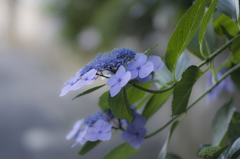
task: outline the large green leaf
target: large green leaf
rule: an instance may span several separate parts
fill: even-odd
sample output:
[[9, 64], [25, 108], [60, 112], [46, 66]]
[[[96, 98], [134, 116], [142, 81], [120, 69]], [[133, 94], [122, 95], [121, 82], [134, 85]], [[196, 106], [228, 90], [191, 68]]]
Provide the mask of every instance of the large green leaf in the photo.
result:
[[90, 151], [91, 150], [101, 142], [102, 141], [98, 140], [93, 142], [89, 141], [86, 142], [78, 153], [79, 155], [83, 155]]
[[[146, 119], [147, 120], [155, 113], [160, 109], [167, 100], [172, 93], [174, 91], [170, 90], [169, 91], [162, 93], [158, 94], [154, 94], [150, 100], [149, 100], [144, 109], [142, 114]], [[166, 87], [161, 88], [163, 89]]]
[[182, 53], [185, 49], [197, 30], [199, 26], [205, 10], [205, 0], [196, 0], [195, 2], [190, 8], [183, 16], [177, 26], [172, 36], [169, 41], [167, 48], [165, 59], [166, 65], [170, 72], [174, 73], [177, 60]]
[[109, 91], [107, 91], [100, 96], [98, 104], [101, 109], [104, 110], [111, 108], [109, 106], [108, 99]]
[[239, 68], [232, 73], [231, 74], [231, 78], [235, 85], [238, 89], [240, 92], [240, 79], [239, 81], [240, 77], [240, 68]]
[[209, 51], [210, 53], [208, 53], [204, 52], [203, 47], [203, 40], [205, 36], [205, 33], [207, 29], [208, 24], [210, 21], [213, 13], [218, 2], [218, 0], [213, 0], [209, 8], [203, 17], [202, 22], [200, 27], [199, 36], [200, 49], [201, 53], [204, 57], [208, 57], [210, 54], [212, 52], [210, 52], [210, 48], [208, 45], [210, 44], [206, 43], [206, 46], [208, 46], [207, 48], [209, 48]]
[[240, 37], [239, 37], [233, 42], [231, 50], [233, 54], [233, 59], [232, 59], [234, 63], [240, 62]]
[[237, 140], [240, 136], [240, 114], [239, 112], [235, 112], [231, 121], [228, 127], [227, 136], [228, 136], [228, 140], [231, 146], [233, 144], [235, 140]]
[[174, 122], [171, 127], [170, 132], [169, 132], [166, 140], [161, 150], [157, 159], [165, 159], [167, 154], [167, 150], [170, 139], [173, 132], [178, 125], [180, 123], [185, 119], [186, 115], [186, 114], [179, 120]]
[[180, 159], [182, 158], [176, 155], [171, 153], [167, 153], [166, 157], [164, 158], [167, 159]]
[[[182, 53], [177, 62], [177, 63], [175, 71], [175, 75], [176, 79], [179, 79], [182, 75], [183, 72], [191, 65], [192, 65], [192, 62], [188, 55], [184, 53]], [[173, 84], [173, 78], [171, 72], [167, 69], [166, 65], [161, 69], [154, 73], [154, 79], [158, 80], [165, 85], [167, 85], [171, 83], [172, 82]], [[164, 86], [156, 82], [156, 87], [159, 89], [163, 87]]]
[[[127, 85], [126, 88], [127, 98], [129, 102], [130, 105], [133, 105], [134, 104], [143, 98], [147, 92], [140, 90], [139, 89], [134, 87], [131, 85]], [[137, 82], [136, 84], [144, 88], [149, 89], [151, 85], [151, 82], [144, 83], [144, 84]]]
[[[216, 51], [218, 46], [216, 34], [215, 35], [214, 29], [212, 25], [208, 25], [206, 31], [205, 35], [203, 39], [203, 45], [202, 43], [203, 51], [204, 55], [208, 55]], [[200, 28], [199, 28], [190, 42], [187, 47], [188, 50], [196, 56], [203, 60], [204, 59], [202, 55], [201, 54], [200, 50], [199, 37], [199, 32]]]
[[138, 151], [138, 149], [135, 149], [130, 146], [130, 144], [125, 142], [125, 143], [122, 144], [118, 146], [106, 154], [103, 158], [104, 159], [124, 159], [130, 156]]
[[195, 83], [199, 78], [202, 75], [202, 71], [196, 66], [191, 66], [183, 73], [182, 78], [176, 85], [173, 92], [172, 110], [172, 115], [178, 115], [185, 111], [187, 106], [190, 95], [191, 94], [192, 88]]
[[212, 145], [215, 146], [219, 146], [223, 140], [225, 135], [226, 134], [228, 129], [228, 125], [230, 122], [232, 118], [233, 114], [235, 110], [235, 107], [233, 106], [232, 99], [231, 99], [219, 109], [214, 117], [212, 124]]
[[112, 114], [113, 112], [113, 115], [121, 119], [125, 119], [129, 121], [131, 124], [133, 117], [133, 115], [128, 102], [126, 91], [125, 87], [122, 88], [122, 89], [116, 96], [112, 97], [111, 96], [109, 92], [108, 99], [109, 104]]
[[216, 33], [220, 35], [225, 35], [222, 29], [221, 25], [225, 28], [228, 33], [233, 36], [237, 36], [236, 35], [239, 30], [238, 25], [232, 21], [232, 19], [227, 16], [223, 14], [219, 15], [221, 16], [218, 16], [214, 19], [212, 24], [214, 28]]
[[84, 95], [91, 93], [101, 88], [107, 84], [102, 84], [104, 85], [97, 86], [87, 90], [88, 91], [85, 91], [79, 94], [75, 97], [71, 100], [73, 100]]
[[240, 138], [238, 138], [233, 144], [229, 151], [228, 150], [227, 159], [237, 159], [237, 158], [240, 154]]
[[231, 18], [234, 22], [238, 24], [239, 14], [239, 0], [219, 0], [218, 4], [217, 5], [217, 9]]

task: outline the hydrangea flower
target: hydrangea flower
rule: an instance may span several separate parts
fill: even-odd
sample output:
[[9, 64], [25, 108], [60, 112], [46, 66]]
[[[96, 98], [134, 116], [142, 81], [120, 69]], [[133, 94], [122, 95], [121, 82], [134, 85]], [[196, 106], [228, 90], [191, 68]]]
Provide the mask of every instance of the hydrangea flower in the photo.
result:
[[60, 96], [64, 96], [65, 95], [71, 90], [76, 90], [80, 88], [84, 85], [88, 85], [90, 84], [96, 79], [95, 76], [97, 72], [95, 69], [92, 69], [84, 74], [81, 78], [80, 75], [80, 73], [82, 69], [80, 69], [76, 74], [75, 76], [68, 80], [65, 84], [65, 85], [61, 91], [61, 92]]
[[101, 119], [97, 121], [95, 122], [97, 123], [94, 123], [93, 127], [88, 128], [87, 132], [85, 136], [86, 139], [90, 141], [95, 141], [99, 140], [103, 141], [108, 140], [111, 138], [111, 131], [112, 125], [111, 123], [107, 123], [107, 122]]
[[92, 69], [94, 69], [100, 72], [105, 71], [103, 70], [109, 71], [113, 73], [117, 72], [116, 71], [121, 65], [126, 66], [128, 62], [132, 61], [134, 58], [136, 54], [135, 51], [129, 48], [120, 47], [122, 48], [117, 48], [110, 52], [111, 53], [98, 54], [95, 58], [95, 59], [91, 61], [91, 62], [84, 66], [81, 72], [81, 76], [82, 75]]
[[146, 119], [142, 116], [136, 113], [134, 113], [134, 117], [132, 121], [132, 124], [128, 123], [127, 129], [125, 130], [121, 136], [123, 140], [130, 143], [131, 147], [138, 149], [141, 145], [143, 142], [147, 132], [144, 126], [146, 123]]
[[[208, 106], [211, 102], [211, 100], [217, 100], [220, 95], [222, 92], [233, 93], [234, 91], [234, 85], [229, 75], [228, 77], [227, 77], [223, 80], [214, 88], [208, 93], [206, 97], [207, 97], [207, 101], [206, 102]], [[213, 85], [212, 78], [212, 73], [210, 72], [208, 72], [207, 77], [207, 88], [208, 88]], [[228, 70], [224, 69], [220, 71], [216, 74], [216, 78], [219, 80], [223, 74]]]
[[149, 57], [147, 61], [147, 56], [143, 53], [137, 53], [135, 57], [135, 61], [132, 62], [128, 64], [128, 69], [131, 73], [131, 79], [137, 78], [140, 83], [145, 83], [151, 80], [152, 78], [151, 72], [157, 72], [159, 68], [160, 69], [164, 67], [164, 63], [162, 61], [160, 57], [154, 55], [150, 56]]
[[134, 61], [128, 64], [128, 71], [132, 72], [131, 73], [131, 79], [134, 79], [138, 77], [139, 75], [139, 78], [144, 78], [146, 77], [153, 71], [154, 67], [153, 63], [151, 61], [147, 61], [147, 56], [144, 54], [137, 54], [135, 59], [137, 60], [135, 61]]
[[100, 140], [108, 140], [109, 137], [109, 140], [111, 136], [111, 132], [110, 130], [112, 126], [113, 125], [109, 123], [115, 116], [112, 114], [110, 109], [109, 109], [102, 111], [98, 111], [87, 117], [84, 123], [84, 119], [78, 120], [74, 125], [72, 130], [67, 134], [66, 139], [69, 140], [70, 140], [73, 136], [75, 140], [75, 144], [71, 146], [73, 147], [79, 144], [82, 145], [83, 145], [89, 140], [91, 141], [96, 139], [97, 137], [99, 141]]
[[116, 72], [120, 66], [126, 66], [129, 62], [133, 60], [136, 54], [135, 51], [129, 48], [118, 48], [116, 49], [115, 49], [109, 53], [99, 54], [89, 63], [79, 70], [75, 76], [70, 79], [65, 83], [60, 95], [60, 96], [64, 96], [65, 95], [71, 90], [76, 90], [80, 88], [84, 85], [88, 85], [92, 83], [93, 81], [97, 79], [97, 76], [95, 79], [95, 75], [103, 75], [103, 72], [107, 70], [108, 74], [116, 73]]
[[67, 134], [66, 139], [69, 140], [74, 136], [77, 135], [78, 131], [79, 133], [80, 128], [84, 122], [84, 119], [80, 119], [82, 120], [78, 120], [74, 125], [72, 130]]
[[121, 65], [117, 71], [116, 74], [109, 78], [109, 80], [107, 82], [108, 86], [111, 86], [110, 90], [110, 94], [112, 98], [113, 97], [119, 93], [122, 87], [124, 87], [128, 82], [131, 78], [131, 74], [130, 72], [125, 70], [124, 66]]
[[78, 144], [83, 145], [87, 142], [87, 138], [86, 140], [85, 136], [87, 132], [89, 127], [86, 125], [84, 125], [82, 129], [83, 130], [81, 130], [77, 133], [75, 137], [75, 141], [76, 143], [70, 147], [72, 147], [72, 148], [76, 146]]

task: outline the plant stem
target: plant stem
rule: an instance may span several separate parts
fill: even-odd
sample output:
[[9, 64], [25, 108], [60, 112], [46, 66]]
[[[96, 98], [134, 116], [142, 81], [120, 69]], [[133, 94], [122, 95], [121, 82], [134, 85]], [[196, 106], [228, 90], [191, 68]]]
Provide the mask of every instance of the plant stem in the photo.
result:
[[156, 93], [154, 94], [161, 93], [162, 93], [172, 89], [175, 85], [175, 83], [173, 84], [169, 87], [165, 89], [159, 90], [150, 90], [140, 86], [132, 82], [129, 82], [131, 85], [141, 90], [151, 93]]
[[238, 35], [236, 36], [230, 40], [216, 51], [210, 55], [208, 59], [206, 59], [199, 64], [198, 67], [200, 67], [207, 63], [213, 59], [224, 50], [234, 42], [234, 40], [236, 40], [240, 35]]
[[[190, 104], [187, 107], [185, 112], [186, 112], [191, 108], [200, 100], [208, 93], [214, 88], [223, 80], [229, 75], [237, 69], [240, 68], [240, 63], [234, 66], [234, 67], [230, 69], [225, 73], [222, 76], [219, 80], [208, 89], [195, 100]], [[168, 121], [165, 125], [154, 132], [146, 136], [145, 138], [149, 138], [149, 137], [153, 136], [161, 131], [171, 123], [182, 114], [182, 113], [178, 115], [173, 117], [172, 119]]]
[[[233, 43], [235, 39], [237, 39], [240, 35], [237, 35], [225, 44], [212, 54], [210, 55], [208, 59], [206, 59], [203, 61], [198, 65], [196, 66], [200, 68], [201, 67], [211, 61], [213, 60], [211, 59], [213, 59], [225, 49]], [[179, 80], [180, 79], [176, 80], [175, 78], [174, 82], [175, 80], [175, 83], [169, 87], [165, 89], [161, 90], [150, 90], [142, 87], [138, 85], [131, 82], [128, 82], [133, 86], [141, 90], [151, 93], [156, 93], [154, 94], [161, 93], [171, 90], [173, 87], [174, 89], [174, 87]], [[173, 73], [173, 78], [175, 77], [175, 73]]]

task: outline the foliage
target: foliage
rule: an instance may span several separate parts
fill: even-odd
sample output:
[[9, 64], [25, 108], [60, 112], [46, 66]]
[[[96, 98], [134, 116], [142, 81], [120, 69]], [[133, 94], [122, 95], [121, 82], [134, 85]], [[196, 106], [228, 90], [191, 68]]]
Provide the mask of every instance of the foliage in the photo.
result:
[[[121, 137], [125, 142], [121, 144], [109, 152], [103, 158], [122, 159], [136, 153], [145, 140], [157, 134], [163, 130], [173, 122], [166, 140], [159, 154], [158, 159], [180, 159], [181, 157], [172, 153], [168, 153], [168, 146], [171, 137], [176, 128], [185, 118], [189, 109], [205, 96], [212, 99], [216, 99], [220, 96], [220, 92], [234, 93], [226, 90], [234, 90], [230, 86], [240, 88], [239, 72], [240, 66], [240, 57], [239, 50], [240, 38], [238, 25], [239, 6], [235, 0], [228, 1], [216, 0], [212, 0], [207, 11], [205, 12], [206, 0], [196, 0], [190, 8], [185, 13], [179, 22], [169, 41], [166, 52], [165, 61], [157, 56], [147, 56], [158, 44], [155, 45], [143, 53], [136, 53], [132, 49], [126, 48], [118, 48], [106, 54], [100, 54], [91, 62], [78, 71], [74, 76], [65, 83], [61, 95], [62, 97], [71, 90], [76, 90], [97, 80], [101, 76], [107, 79], [107, 84], [111, 91], [107, 91], [100, 96], [98, 104], [101, 110], [87, 117], [76, 122], [66, 138], [69, 139], [74, 137], [75, 142], [74, 146], [79, 144], [83, 146], [79, 152], [80, 155], [84, 155], [100, 143], [111, 138], [113, 129], [123, 131]], [[235, 159], [240, 155], [240, 114], [234, 106], [233, 97], [228, 101], [224, 103], [216, 112], [212, 122], [212, 145], [203, 143], [197, 152], [197, 156], [206, 159], [216, 159], [220, 158]], [[154, 132], [147, 134], [147, 130], [145, 126], [151, 120], [149, 120], [165, 103], [169, 98], [173, 93], [171, 119], [165, 124]], [[189, 103], [192, 90], [200, 77], [204, 75], [211, 67], [211, 70], [208, 88], [203, 92], [196, 99]], [[216, 69], [212, 65], [215, 58], [227, 48], [233, 53]], [[202, 60], [200, 64], [192, 64], [191, 60], [184, 52], [186, 48], [191, 52]], [[216, 34], [224, 35], [227, 41], [224, 45], [217, 49], [218, 44]], [[97, 90], [105, 85], [105, 84], [92, 88], [76, 96], [74, 99]], [[137, 110], [144, 106], [142, 114]], [[215, 16], [219, 11], [223, 12], [219, 16]], [[206, 69], [201, 69], [202, 65], [207, 65]], [[177, 120], [182, 114], [186, 114], [181, 119]], [[108, 1], [108, 5], [114, 3], [113, 1]], [[152, 83], [158, 88], [154, 90]], [[119, 4], [122, 2], [118, 1], [116, 3]], [[118, 12], [120, 7], [115, 10]]]

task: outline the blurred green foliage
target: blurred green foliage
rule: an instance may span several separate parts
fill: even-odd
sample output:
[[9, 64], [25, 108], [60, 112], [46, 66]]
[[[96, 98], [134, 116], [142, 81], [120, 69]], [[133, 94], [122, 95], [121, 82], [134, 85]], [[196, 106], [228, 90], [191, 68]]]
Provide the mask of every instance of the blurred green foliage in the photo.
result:
[[[113, 0], [71, 0], [55, 0], [49, 5], [52, 13], [59, 17], [62, 22], [62, 36], [66, 39], [71, 43], [76, 43], [78, 35], [82, 29], [89, 27], [94, 27], [101, 34], [102, 40], [101, 47], [111, 47], [120, 35], [137, 35], [140, 41], [145, 35], [154, 30], [153, 25], [153, 17], [160, 8], [164, 7], [164, 5], [173, 5], [179, 7], [184, 13], [192, 4], [193, 0]], [[178, 13], [176, 21], [181, 17]]]

